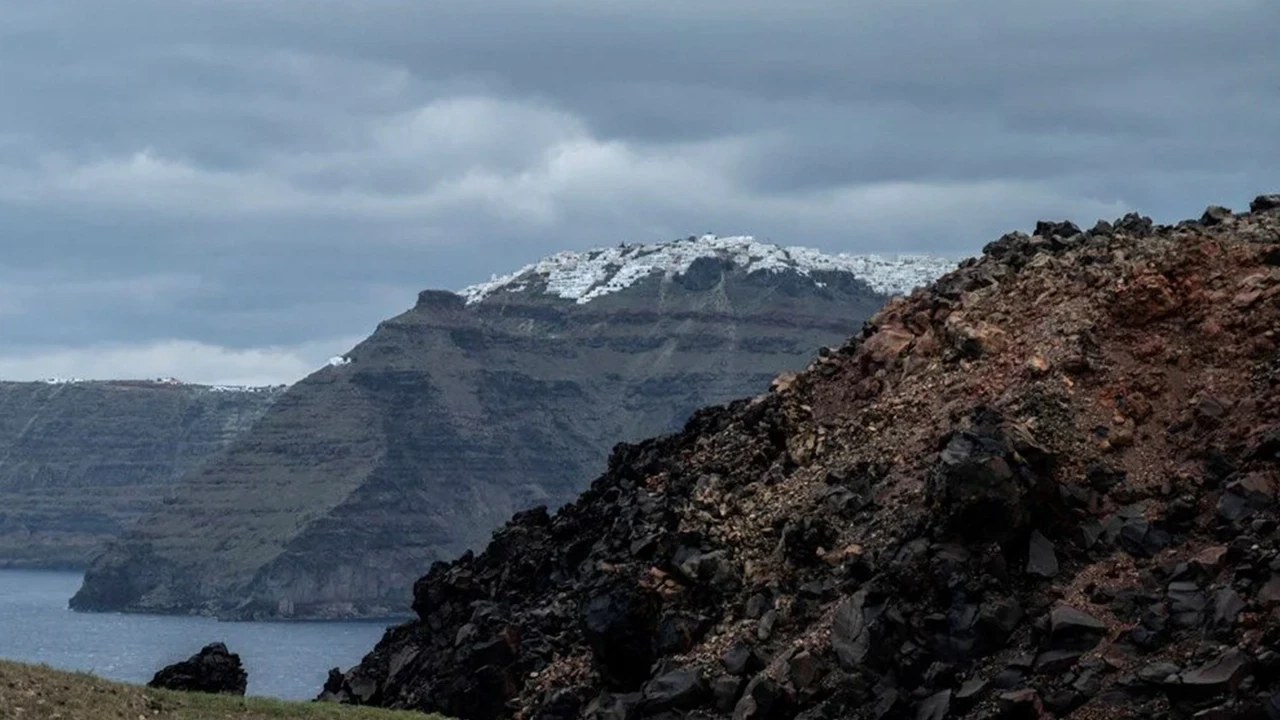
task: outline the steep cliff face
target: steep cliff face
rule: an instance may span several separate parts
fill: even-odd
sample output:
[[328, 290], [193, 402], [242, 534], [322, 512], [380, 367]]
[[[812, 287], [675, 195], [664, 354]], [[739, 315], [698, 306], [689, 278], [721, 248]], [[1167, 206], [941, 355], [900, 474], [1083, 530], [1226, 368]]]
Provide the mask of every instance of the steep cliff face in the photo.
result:
[[882, 304], [893, 283], [910, 287], [920, 274], [942, 272], [939, 260], [910, 259], [880, 263], [864, 276], [880, 285], [877, 292], [848, 268], [860, 260], [791, 252], [745, 239], [695, 238], [678, 243], [565, 254], [460, 294], [424, 291], [414, 309], [386, 322], [342, 359], [292, 387], [226, 456], [186, 478], [175, 499], [113, 544], [93, 566], [72, 605], [78, 609], [213, 613], [226, 617], [316, 617], [384, 615], [408, 611], [413, 581], [433, 563], [483, 545], [490, 533], [514, 512], [537, 505], [557, 506], [580, 493], [615, 443], [677, 429], [695, 408], [759, 392], [778, 372], [803, 366], [816, 348], [840, 339]]
[[736, 720], [826, 719], [1273, 718], [1280, 705], [1280, 311], [1280, 195], [1258, 197], [1247, 215], [1212, 207], [1200, 220], [1159, 227], [1136, 215], [1083, 232], [1069, 223], [1041, 223], [1033, 236], [1014, 232], [986, 246], [983, 256], [877, 313], [856, 337], [755, 398], [697, 413], [680, 434], [620, 447], [589, 491], [554, 515], [538, 509], [517, 515], [481, 553], [436, 565], [415, 585], [415, 621], [393, 628], [357, 668], [331, 674], [323, 699], [439, 712], [468, 720], [732, 718]]
[[253, 425], [283, 388], [219, 388], [163, 382], [49, 382], [0, 382], [0, 567], [86, 567], [94, 550], [139, 517], [160, 507], [178, 478], [207, 461]]

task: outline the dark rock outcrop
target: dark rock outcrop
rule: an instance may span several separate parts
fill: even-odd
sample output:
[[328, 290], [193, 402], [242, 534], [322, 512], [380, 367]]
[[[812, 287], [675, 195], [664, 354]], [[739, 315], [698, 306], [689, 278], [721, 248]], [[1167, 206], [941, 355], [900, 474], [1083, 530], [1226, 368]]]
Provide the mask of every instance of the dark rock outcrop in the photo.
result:
[[147, 685], [151, 687], [179, 691], [219, 694], [244, 695], [247, 685], [247, 675], [237, 654], [231, 653], [223, 643], [214, 643], [206, 646], [187, 660], [172, 664], [159, 671]]
[[251, 427], [285, 388], [219, 388], [164, 381], [52, 381], [48, 382], [0, 382], [0, 567], [49, 568], [85, 568], [102, 544], [118, 535], [133, 521], [162, 507], [180, 477], [206, 463]]
[[1258, 213], [1263, 213], [1280, 209], [1280, 194], [1265, 194], [1257, 197], [1252, 201], [1250, 206], [1251, 212]]
[[[407, 615], [413, 582], [434, 563], [479, 548], [512, 513], [542, 504], [554, 508], [581, 493], [617, 442], [675, 430], [699, 407], [763, 391], [779, 372], [801, 368], [819, 346], [838, 343], [886, 299], [851, 272], [796, 265], [788, 251], [742, 242], [673, 274], [647, 274], [651, 257], [646, 248], [603, 250], [550, 262], [564, 277], [534, 271], [467, 296], [426, 290], [412, 310], [380, 324], [376, 332], [336, 363], [292, 386], [257, 426], [218, 461], [186, 477], [172, 501], [112, 544], [92, 566], [72, 604], [76, 609], [203, 613], [233, 618], [301, 618]], [[685, 564], [712, 586], [729, 579], [721, 558], [691, 554]], [[667, 259], [715, 249], [709, 240], [664, 247]], [[654, 618], [673, 643], [690, 631], [683, 620]], [[750, 264], [771, 253], [777, 262], [755, 271]]]
[[[559, 513], [523, 513], [498, 532], [485, 551], [435, 566], [415, 585], [416, 620], [391, 629], [360, 665], [331, 680], [329, 695], [354, 703], [435, 711], [466, 719], [711, 717], [754, 718], [1264, 718], [1279, 704], [1280, 508], [1274, 494], [1280, 469], [1262, 438], [1279, 420], [1280, 274], [1262, 259], [1280, 244], [1280, 212], [1267, 210], [1212, 224], [1158, 226], [1136, 215], [1085, 233], [1049, 224], [1034, 238], [1005, 236], [994, 252], [878, 312], [856, 338], [754, 398], [695, 413], [681, 433], [615, 449], [604, 475]], [[679, 626], [679, 643], [658, 643], [656, 628]], [[716, 573], [691, 571], [699, 558], [715, 558]], [[1225, 494], [1239, 512], [1218, 512]]]

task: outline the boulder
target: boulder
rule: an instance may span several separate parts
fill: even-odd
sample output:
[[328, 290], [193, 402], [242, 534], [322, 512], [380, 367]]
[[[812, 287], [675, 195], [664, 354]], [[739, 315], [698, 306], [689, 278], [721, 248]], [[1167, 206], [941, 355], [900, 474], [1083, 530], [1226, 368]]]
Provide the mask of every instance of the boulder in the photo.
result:
[[736, 588], [738, 580], [738, 570], [725, 551], [717, 551], [705, 553], [693, 548], [683, 547], [676, 552], [672, 562], [674, 571], [690, 584], [706, 587], [723, 592], [729, 592]]
[[853, 596], [842, 601], [837, 608], [833, 622], [831, 634], [831, 644], [841, 666], [848, 670], [860, 666], [870, 652], [871, 640], [864, 613], [864, 606], [867, 595], [865, 591], [860, 591]]
[[652, 593], [638, 587], [620, 587], [607, 592], [601, 592], [585, 603], [582, 625], [585, 637], [595, 659], [611, 686], [617, 689], [636, 689], [647, 677], [655, 654], [653, 639], [657, 633], [659, 601]]
[[729, 712], [733, 710], [745, 683], [742, 679], [731, 676], [721, 676], [711, 683], [711, 691], [714, 707], [721, 712]]
[[952, 699], [952, 690], [943, 690], [928, 697], [919, 704], [915, 720], [944, 720], [949, 716]]
[[764, 668], [764, 662], [752, 647], [739, 638], [731, 644], [722, 655], [722, 662], [728, 672], [734, 675], [752, 675]]
[[148, 684], [149, 687], [180, 691], [216, 694], [244, 695], [247, 685], [247, 674], [238, 655], [230, 652], [223, 643], [214, 643], [206, 646], [188, 659], [168, 666], [159, 671]]
[[1034, 237], [1040, 237], [1052, 239], [1064, 239], [1073, 237], [1081, 233], [1080, 227], [1069, 221], [1056, 222], [1050, 221], [1038, 221], [1033, 234]]
[[1040, 654], [1036, 657], [1034, 667], [1037, 673], [1060, 674], [1074, 666], [1082, 656], [1082, 651], [1069, 650], [1050, 650]]
[[1011, 232], [985, 245], [982, 251], [984, 255], [999, 259], [1007, 259], [1013, 256], [1025, 253], [1031, 244], [1033, 238], [1021, 232]]
[[1027, 570], [1028, 574], [1046, 579], [1050, 579], [1056, 576], [1059, 570], [1059, 564], [1052, 542], [1037, 530], [1033, 530], [1030, 537]]
[[819, 518], [804, 517], [786, 526], [782, 532], [781, 547], [783, 555], [789, 563], [798, 566], [806, 566], [815, 564], [819, 561], [818, 550], [831, 549], [836, 535], [834, 529], [827, 523]]
[[990, 685], [989, 681], [979, 678], [974, 678], [964, 682], [951, 698], [952, 705], [962, 712], [967, 710], [977, 703], [988, 689]]
[[864, 344], [865, 351], [872, 360], [880, 364], [888, 364], [897, 358], [909, 347], [915, 336], [901, 328], [887, 327], [881, 329], [875, 334], [868, 338]]
[[694, 667], [686, 667], [677, 669], [659, 676], [645, 684], [642, 694], [647, 712], [654, 712], [671, 709], [687, 709], [698, 706], [708, 694], [708, 688], [699, 669]]
[[1114, 223], [1114, 230], [1138, 237], [1146, 237], [1151, 235], [1154, 230], [1154, 222], [1150, 217], [1144, 216], [1137, 213], [1128, 213]]
[[1005, 423], [998, 413], [979, 408], [965, 425], [947, 437], [929, 486], [931, 497], [939, 506], [942, 522], [967, 540], [1002, 539], [1025, 530], [1030, 522], [1033, 493], [1046, 466], [1052, 464], [1052, 456], [1038, 446], [1025, 430]]
[[1255, 459], [1274, 462], [1280, 460], [1280, 426], [1269, 426], [1258, 431], [1253, 449], [1250, 454]]
[[1205, 610], [1208, 605], [1208, 599], [1194, 582], [1174, 582], [1167, 587], [1166, 600], [1171, 619], [1180, 626], [1189, 628], [1198, 626]]
[[1096, 646], [1107, 632], [1106, 626], [1094, 617], [1065, 604], [1059, 604], [1053, 608], [1050, 614], [1050, 639], [1052, 649], [1086, 651]]
[[1148, 664], [1140, 669], [1136, 675], [1140, 681], [1154, 685], [1162, 685], [1168, 682], [1172, 682], [1176, 681], [1180, 668], [1175, 664], [1165, 661]]
[[871, 716], [876, 720], [894, 720], [898, 718], [905, 718], [909, 703], [902, 693], [893, 688], [879, 688], [878, 697]]
[[1169, 544], [1173, 540], [1168, 532], [1158, 527], [1154, 527], [1150, 522], [1141, 517], [1133, 517], [1126, 519], [1120, 528], [1117, 538], [1119, 546], [1134, 557], [1152, 557]]
[[1182, 694], [1196, 696], [1215, 696], [1236, 690], [1250, 669], [1250, 658], [1241, 650], [1232, 648], [1199, 668], [1183, 673], [1177, 678], [1177, 682], [1169, 685], [1170, 690]]
[[1250, 211], [1256, 213], [1260, 213], [1280, 209], [1280, 193], [1275, 194], [1265, 194], [1257, 196], [1250, 204]]
[[821, 660], [812, 653], [805, 651], [793, 655], [786, 663], [786, 677], [794, 689], [801, 691], [806, 690], [815, 685], [822, 679], [825, 669]]
[[771, 679], [762, 675], [751, 681], [733, 711], [732, 720], [780, 720], [791, 715], [791, 701], [781, 686]]
[[323, 702], [342, 702], [348, 699], [350, 695], [345, 692], [346, 684], [346, 677], [340, 668], [335, 667], [330, 670], [320, 696], [316, 699]]
[[1219, 572], [1225, 561], [1227, 553], [1227, 547], [1220, 545], [1214, 545], [1206, 548], [1194, 556], [1190, 561], [1190, 565], [1205, 578], [1212, 578]]
[[1280, 574], [1273, 572], [1268, 579], [1257, 592], [1257, 601], [1265, 607], [1269, 609], [1280, 605]]
[[980, 608], [976, 624], [979, 639], [984, 649], [992, 650], [1003, 646], [1022, 620], [1024, 613], [1015, 600], [994, 600], [983, 603]]
[[585, 717], [595, 720], [628, 720], [638, 716], [641, 708], [642, 698], [640, 693], [615, 694], [608, 691], [604, 691], [586, 707]]
[[1000, 694], [999, 700], [1002, 713], [1001, 717], [1007, 720], [1039, 720], [1045, 716], [1044, 708], [1040, 697], [1033, 689], [1024, 689]]
[[1232, 210], [1221, 206], [1211, 205], [1204, 212], [1200, 220], [1201, 224], [1208, 226], [1218, 225], [1226, 221], [1232, 217]]
[[745, 611], [748, 618], [754, 619], [758, 619], [763, 616], [765, 612], [772, 608], [772, 601], [769, 597], [758, 593], [751, 596], [746, 603]]
[[1212, 619], [1211, 624], [1214, 628], [1228, 630], [1234, 626], [1241, 612], [1245, 609], [1246, 605], [1242, 598], [1234, 589], [1224, 588], [1214, 595]]

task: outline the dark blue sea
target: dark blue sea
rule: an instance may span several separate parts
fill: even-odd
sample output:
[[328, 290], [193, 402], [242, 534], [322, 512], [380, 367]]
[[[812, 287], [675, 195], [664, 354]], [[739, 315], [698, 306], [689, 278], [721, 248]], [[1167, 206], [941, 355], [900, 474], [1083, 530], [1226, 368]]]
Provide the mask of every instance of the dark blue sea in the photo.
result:
[[248, 694], [288, 699], [311, 699], [319, 692], [331, 667], [347, 669], [373, 648], [385, 629], [382, 623], [340, 622], [275, 623], [223, 623], [208, 618], [76, 613], [67, 609], [67, 602], [80, 586], [81, 575], [70, 572], [0, 570], [0, 658], [31, 663], [42, 663], [55, 668], [88, 672], [113, 680], [145, 684], [160, 667], [188, 657], [210, 642], [220, 641], [240, 655], [248, 673]]

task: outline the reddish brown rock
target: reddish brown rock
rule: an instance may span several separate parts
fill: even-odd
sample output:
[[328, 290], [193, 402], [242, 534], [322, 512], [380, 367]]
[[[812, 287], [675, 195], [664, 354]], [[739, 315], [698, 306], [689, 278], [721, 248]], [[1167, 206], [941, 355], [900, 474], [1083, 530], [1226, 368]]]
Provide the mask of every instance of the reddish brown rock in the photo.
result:
[[[513, 520], [482, 553], [437, 566], [416, 585], [418, 620], [394, 629], [343, 683], [377, 688], [373, 704], [444, 712], [462, 718], [644, 718], [644, 688], [681, 687], [679, 712], [711, 718], [965, 718], [1215, 717], [1229, 710], [1251, 717], [1280, 692], [1280, 605], [1267, 612], [1280, 548], [1277, 484], [1280, 413], [1280, 356], [1255, 354], [1256, 340], [1280, 329], [1280, 305], [1260, 297], [1245, 313], [1231, 304], [1238, 282], [1266, 268], [1259, 243], [1280, 236], [1280, 205], [1221, 222], [1163, 227], [1135, 214], [1083, 234], [1057, 223], [1001, 237], [978, 259], [873, 316], [860, 337], [816, 360], [782, 391], [695, 414], [682, 433], [616, 449], [607, 470], [579, 500], [550, 518]], [[483, 639], [498, 627], [519, 627], [522, 642], [515, 656], [494, 666], [477, 647], [455, 644], [459, 627], [470, 624]], [[478, 714], [466, 699], [500, 692], [500, 710]], [[718, 573], [680, 572], [690, 558], [716, 557]], [[413, 648], [416, 660], [392, 672], [393, 660]], [[1045, 373], [1027, 365], [1031, 356], [1044, 360]]]
[[901, 355], [911, 343], [914, 337], [911, 333], [899, 327], [890, 327], [881, 329], [864, 343], [864, 351], [875, 362], [882, 365], [890, 363]]

